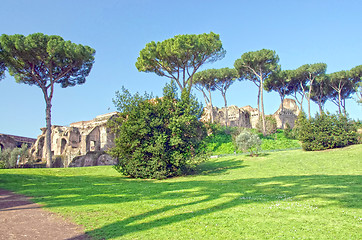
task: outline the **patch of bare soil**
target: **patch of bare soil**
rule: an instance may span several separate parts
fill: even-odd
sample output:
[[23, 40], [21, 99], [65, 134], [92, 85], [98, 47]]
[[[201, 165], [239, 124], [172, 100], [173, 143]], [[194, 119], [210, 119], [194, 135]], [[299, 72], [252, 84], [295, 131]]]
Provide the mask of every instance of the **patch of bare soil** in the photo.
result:
[[30, 201], [29, 198], [9, 191], [0, 189], [0, 239], [15, 240], [21, 239], [52, 240], [86, 240], [90, 239], [84, 232], [82, 227], [65, 220], [55, 214], [41, 208], [41, 206]]

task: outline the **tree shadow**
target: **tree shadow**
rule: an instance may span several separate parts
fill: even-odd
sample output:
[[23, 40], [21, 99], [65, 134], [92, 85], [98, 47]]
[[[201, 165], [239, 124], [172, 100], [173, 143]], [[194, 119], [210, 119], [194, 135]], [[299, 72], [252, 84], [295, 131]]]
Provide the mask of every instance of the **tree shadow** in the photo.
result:
[[[180, 179], [164, 180], [163, 181], [131, 179], [120, 176], [94, 176], [90, 175], [78, 176], [54, 176], [15, 174], [1, 174], [0, 179], [0, 187], [13, 189], [26, 195], [33, 196], [33, 201], [42, 203], [48, 208], [53, 208], [105, 204], [131, 204], [135, 206], [144, 200], [151, 201], [165, 201], [169, 204], [151, 207], [143, 213], [125, 216], [119, 216], [118, 221], [114, 221], [100, 228], [87, 232], [90, 236], [96, 236], [106, 239], [120, 237], [134, 232], [143, 231], [187, 220], [195, 217], [214, 213], [242, 205], [279, 201], [281, 197], [287, 197], [295, 201], [305, 200], [317, 198], [326, 200], [324, 205], [319, 207], [325, 207], [331, 205], [349, 208], [362, 208], [361, 195], [361, 177], [353, 175], [316, 175], [294, 176], [282, 176], [263, 178], [252, 178], [225, 180], [201, 180], [192, 176]], [[205, 167], [205, 174], [214, 174], [238, 168], [245, 167], [242, 161], [233, 158], [217, 163], [211, 163]], [[164, 215], [170, 211], [175, 211], [173, 215]], [[157, 219], [145, 222], [148, 219], [153, 217]], [[222, 199], [216, 204], [209, 204]]]

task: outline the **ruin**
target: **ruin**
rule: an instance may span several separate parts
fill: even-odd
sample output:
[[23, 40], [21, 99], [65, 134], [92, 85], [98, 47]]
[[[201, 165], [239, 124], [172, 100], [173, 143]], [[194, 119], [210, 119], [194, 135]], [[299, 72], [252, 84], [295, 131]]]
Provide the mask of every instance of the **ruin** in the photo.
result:
[[[72, 123], [68, 126], [60, 126], [54, 125], [52, 126], [51, 143], [52, 154], [55, 160], [55, 165], [59, 167], [76, 167], [83, 166], [106, 165], [113, 165], [117, 162], [104, 152], [108, 150], [113, 146], [114, 140], [114, 135], [108, 127], [107, 125], [107, 121], [118, 114], [115, 112], [110, 113], [98, 116], [92, 120], [88, 121], [83, 121]], [[32, 155], [35, 159], [45, 161], [46, 155], [45, 138], [46, 128], [42, 128], [42, 134], [37, 139], [30, 151]]]
[[[228, 126], [239, 127], [251, 128], [255, 128], [258, 122], [259, 116], [259, 112], [257, 108], [252, 108], [250, 105], [239, 108], [233, 105], [228, 107], [228, 120], [229, 118]], [[284, 129], [287, 123], [292, 129], [294, 127], [294, 123], [298, 116], [300, 112], [299, 108], [296, 103], [295, 100], [286, 98], [283, 102], [283, 109], [281, 104], [279, 108], [272, 116], [276, 119], [277, 124], [277, 128]], [[224, 126], [225, 125], [226, 111], [225, 107], [220, 109], [213, 106], [214, 122]], [[210, 122], [210, 106], [204, 108], [204, 112], [201, 118], [201, 121], [206, 122]]]
[[26, 144], [29, 148], [35, 143], [36, 139], [18, 136], [13, 135], [1, 134], [0, 132], [0, 151], [6, 149], [20, 148], [23, 144]]
[[[113, 159], [105, 152], [114, 146], [114, 134], [107, 125], [108, 121], [117, 115], [117, 111], [102, 115], [100, 115], [89, 121], [83, 121], [72, 123], [68, 126], [52, 126], [51, 143], [52, 154], [54, 157], [54, 167], [74, 167], [104, 165], [113, 165], [117, 163], [117, 159]], [[256, 128], [259, 117], [259, 113], [257, 109], [250, 106], [246, 106], [239, 108], [236, 106], [228, 106], [228, 126], [251, 128]], [[283, 110], [281, 105], [278, 110], [272, 115], [276, 120], [278, 128], [284, 128], [287, 123], [292, 127], [300, 111], [295, 101], [291, 99], [285, 99], [283, 103]], [[42, 128], [42, 133], [37, 139], [30, 150], [33, 157], [37, 160], [45, 161], [46, 155], [45, 140], [46, 128]], [[213, 107], [214, 122], [225, 125], [225, 108], [221, 108]], [[210, 107], [205, 107], [201, 120], [205, 122], [210, 121]], [[1, 142], [1, 135], [0, 136], [0, 144]]]

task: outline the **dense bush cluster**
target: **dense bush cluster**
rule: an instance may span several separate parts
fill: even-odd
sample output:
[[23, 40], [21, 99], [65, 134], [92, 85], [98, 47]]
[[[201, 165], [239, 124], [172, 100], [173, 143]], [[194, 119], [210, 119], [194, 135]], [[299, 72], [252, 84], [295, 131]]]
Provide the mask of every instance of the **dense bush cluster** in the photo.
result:
[[115, 147], [109, 152], [112, 156], [118, 158], [119, 164], [115, 166], [116, 170], [126, 175], [137, 178], [152, 178], [161, 179], [169, 177], [181, 175], [187, 173], [201, 157], [203, 152], [202, 141], [206, 134], [206, 130], [203, 124], [198, 121], [202, 109], [200, 105], [187, 91], [183, 91], [180, 99], [177, 95], [175, 85], [172, 83], [164, 88], [164, 97], [151, 99], [151, 96], [146, 94], [143, 97], [136, 93], [133, 97], [127, 90], [123, 89], [123, 93], [118, 93], [115, 103], [120, 113], [119, 117], [113, 121], [112, 126], [116, 134]]
[[358, 137], [356, 125], [346, 117], [340, 114], [338, 115], [332, 115], [328, 113], [327, 114], [317, 115], [309, 120], [304, 115], [298, 118], [297, 127], [298, 125], [298, 135], [299, 139], [302, 143], [302, 147], [304, 150], [311, 151], [329, 149], [347, 146], [358, 142]]
[[7, 149], [0, 151], [0, 169], [3, 168], [14, 168], [20, 165], [29, 164], [33, 163], [32, 162], [32, 158], [28, 150], [27, 145], [23, 144], [21, 148]]

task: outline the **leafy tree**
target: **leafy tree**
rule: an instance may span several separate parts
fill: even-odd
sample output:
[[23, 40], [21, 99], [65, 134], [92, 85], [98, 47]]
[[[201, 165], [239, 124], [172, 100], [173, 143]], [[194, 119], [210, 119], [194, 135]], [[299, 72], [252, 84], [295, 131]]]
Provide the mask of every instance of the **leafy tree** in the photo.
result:
[[3, 49], [2, 51], [1, 43], [0, 46], [0, 81], [4, 78], [4, 74], [6, 69], [5, 63], [4, 63], [2, 55]]
[[263, 134], [265, 135], [266, 131], [265, 116], [264, 111], [263, 98], [263, 94], [264, 82], [270, 77], [272, 73], [279, 69], [278, 61], [279, 63], [279, 58], [275, 51], [266, 49], [263, 49], [258, 51], [244, 53], [241, 58], [236, 60], [234, 64], [235, 69], [239, 72], [240, 80], [249, 80], [253, 82], [259, 88], [258, 93], [258, 112], [261, 113], [263, 128]]
[[47, 167], [51, 167], [52, 163], [51, 144], [51, 110], [55, 84], [59, 84], [63, 88], [73, 86], [84, 83], [91, 70], [94, 60], [95, 50], [87, 46], [78, 45], [69, 41], [65, 41], [59, 36], [52, 35], [50, 36], [40, 33], [36, 33], [25, 36], [19, 34], [11, 35], [7, 35], [3, 34], [0, 38], [0, 43], [3, 49], [1, 53], [4, 62], [9, 72], [15, 79], [19, 83], [23, 83], [40, 87], [43, 93], [46, 104], [46, 122], [47, 132], [46, 137], [47, 163]]
[[198, 121], [199, 117], [201, 116], [202, 108], [185, 88], [180, 99], [177, 95], [176, 86], [172, 80], [171, 84], [166, 86], [164, 90], [164, 94], [162, 98], [150, 99], [150, 95], [145, 94], [143, 97], [129, 95], [129, 91], [124, 91], [118, 95], [115, 101], [119, 103], [117, 106], [121, 106], [119, 117], [115, 119], [111, 125], [116, 134], [115, 143], [115, 147], [108, 152], [119, 160], [119, 164], [115, 166], [116, 170], [128, 176], [139, 178], [154, 178], [161, 179], [187, 173], [190, 169], [197, 161], [203, 153], [202, 140], [206, 135], [206, 130], [202, 122]]
[[[202, 93], [205, 101], [206, 107], [207, 105], [210, 111], [210, 119], [213, 124], [214, 120], [213, 107], [212, 101], [212, 98], [211, 91], [215, 90], [215, 80], [210, 71], [211, 70], [206, 70], [199, 72], [195, 73], [194, 78], [193, 76], [194, 87]], [[207, 95], [205, 91], [207, 91], [209, 95]]]
[[307, 89], [307, 80], [304, 78], [298, 76], [298, 74], [297, 70], [289, 70], [289, 72], [288, 74], [290, 78], [290, 82], [288, 85], [289, 91], [290, 93], [298, 103], [301, 110], [302, 113], [303, 111], [303, 103], [306, 93]]
[[313, 88], [314, 90], [311, 95], [311, 100], [315, 102], [319, 107], [320, 114], [323, 114], [324, 112], [324, 105], [327, 100], [328, 100], [330, 92], [329, 82], [329, 78], [325, 75], [321, 76], [319, 76], [313, 83]]
[[308, 89], [309, 88], [307, 97], [308, 103], [308, 115], [309, 119], [311, 118], [310, 109], [310, 102], [313, 90], [313, 84], [317, 77], [325, 74], [327, 67], [328, 66], [324, 63], [317, 63], [313, 64], [307, 64], [303, 65], [297, 69], [296, 68], [297, 76], [297, 77], [302, 79], [299, 81], [306, 81], [308, 85]]
[[228, 112], [226, 94], [227, 89], [233, 84], [236, 79], [237, 79], [238, 75], [237, 71], [234, 69], [226, 68], [216, 69], [215, 83], [214, 87], [220, 91], [223, 97], [225, 106], [225, 125], [227, 126], [229, 122], [228, 117]]
[[279, 92], [278, 93], [281, 99], [281, 102], [282, 112], [284, 108], [283, 104], [285, 96], [291, 94], [292, 90], [291, 84], [293, 84], [292, 78], [293, 76], [293, 70], [284, 70], [282, 71], [277, 71], [273, 74], [270, 77], [270, 78], [265, 81], [264, 90], [265, 88], [268, 92], [273, 91]]
[[330, 100], [338, 106], [339, 115], [340, 114], [341, 114], [343, 108], [343, 112], [346, 116], [345, 100], [351, 97], [352, 94], [356, 91], [354, 82], [349, 71], [340, 71], [333, 73], [329, 74], [329, 86], [333, 89], [330, 93]]
[[181, 91], [186, 87], [190, 90], [193, 84], [193, 76], [204, 63], [213, 62], [223, 58], [225, 54], [219, 35], [212, 32], [208, 34], [204, 33], [199, 35], [178, 35], [172, 38], [156, 43], [153, 41], [147, 44], [145, 48], [140, 51], [140, 54], [135, 65], [139, 71], [146, 72], [153, 72], [160, 76], [164, 76], [173, 80], [177, 83]]
[[353, 81], [355, 84], [355, 91], [357, 95], [357, 102], [361, 104], [362, 104], [362, 65], [360, 65], [355, 67], [350, 70], [351, 77]]
[[[205, 70], [196, 74], [195, 75], [195, 81], [197, 84], [196, 83], [195, 87], [200, 90], [200, 89], [199, 85], [201, 81], [206, 88], [208, 88], [211, 96], [211, 92], [210, 91], [216, 89], [220, 91], [223, 97], [226, 111], [225, 124], [227, 126], [229, 121], [228, 120], [228, 112], [227, 105], [226, 92], [233, 82], [237, 79], [238, 75], [237, 71], [234, 69], [226, 68], [222, 68], [220, 69], [211, 69]], [[205, 93], [204, 96], [205, 98]]]

